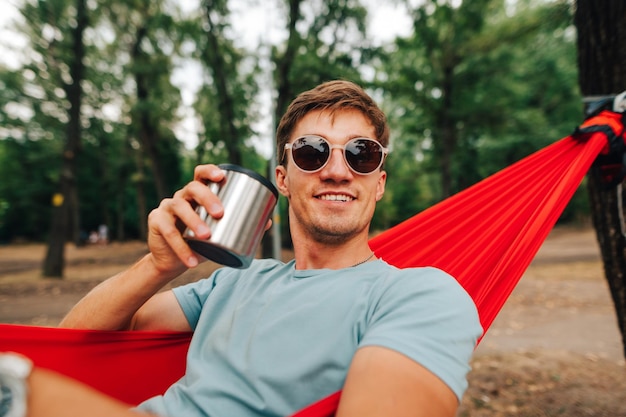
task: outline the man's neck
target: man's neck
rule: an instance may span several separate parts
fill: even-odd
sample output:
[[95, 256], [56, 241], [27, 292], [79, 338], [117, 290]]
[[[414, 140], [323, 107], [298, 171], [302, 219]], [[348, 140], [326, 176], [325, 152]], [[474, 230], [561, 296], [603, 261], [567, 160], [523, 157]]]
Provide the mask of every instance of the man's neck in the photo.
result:
[[361, 237], [340, 244], [334, 245], [311, 241], [299, 242], [294, 242], [294, 251], [296, 263], [296, 269], [340, 269], [359, 265], [377, 258], [369, 247], [367, 239]]

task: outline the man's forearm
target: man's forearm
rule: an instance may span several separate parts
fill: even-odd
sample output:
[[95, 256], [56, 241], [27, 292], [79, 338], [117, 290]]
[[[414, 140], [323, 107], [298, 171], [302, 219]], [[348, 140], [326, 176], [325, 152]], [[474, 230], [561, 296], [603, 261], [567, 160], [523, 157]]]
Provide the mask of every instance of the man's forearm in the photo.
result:
[[108, 279], [97, 286], [75, 305], [61, 322], [58, 327], [106, 330], [126, 330], [131, 329], [134, 316], [144, 303], [160, 290], [165, 284], [176, 276], [165, 276], [156, 270], [151, 259], [152, 254], [148, 254], [129, 269]]
[[130, 410], [130, 405], [124, 404], [74, 380], [48, 370], [38, 368], [33, 370], [29, 380], [29, 391], [27, 411], [27, 417], [81, 417], [85, 416], [96, 417], [137, 417], [141, 416], [148, 417], [148, 415]]

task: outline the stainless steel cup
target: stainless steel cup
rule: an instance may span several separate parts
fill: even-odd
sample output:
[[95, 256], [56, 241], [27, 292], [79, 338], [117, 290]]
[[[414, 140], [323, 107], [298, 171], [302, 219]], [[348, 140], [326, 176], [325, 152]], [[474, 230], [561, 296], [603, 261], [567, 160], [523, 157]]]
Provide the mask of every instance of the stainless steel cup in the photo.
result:
[[278, 198], [278, 192], [272, 183], [264, 177], [251, 170], [232, 164], [220, 164], [220, 168], [225, 171], [225, 179], [219, 183], [211, 183], [207, 186], [220, 198], [224, 208], [224, 216], [219, 219], [215, 219], [209, 215], [203, 206], [199, 206], [196, 211], [212, 231], [209, 240], [198, 239], [190, 229], [186, 229], [183, 234], [189, 245], [194, 251], [208, 259], [227, 266], [238, 268], [247, 268], [254, 257], [265, 230], [265, 226], [271, 217]]

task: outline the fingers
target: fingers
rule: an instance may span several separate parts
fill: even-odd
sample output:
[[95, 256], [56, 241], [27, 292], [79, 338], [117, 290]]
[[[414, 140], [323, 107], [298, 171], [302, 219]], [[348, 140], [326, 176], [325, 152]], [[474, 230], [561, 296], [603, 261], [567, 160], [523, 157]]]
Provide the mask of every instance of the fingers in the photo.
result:
[[194, 172], [194, 181], [198, 181], [206, 183], [206, 181], [213, 182], [219, 182], [224, 179], [225, 173], [218, 166], [211, 164], [204, 165], [199, 165], [195, 167]]
[[148, 239], [150, 250], [154, 257], [157, 265], [162, 270], [167, 271], [176, 269], [177, 264], [181, 262], [188, 268], [192, 268], [198, 265], [199, 261], [197, 257], [185, 242], [179, 229], [176, 225], [176, 220], [169, 210], [164, 209], [164, 205], [169, 204], [169, 200], [164, 200], [159, 207], [151, 212], [148, 219], [150, 233]]
[[210, 187], [198, 181], [193, 181], [175, 193], [172, 199], [169, 200], [164, 208], [172, 212], [177, 219], [181, 222], [184, 227], [189, 227], [199, 238], [208, 238], [210, 235], [205, 223], [196, 212], [195, 208], [199, 205], [203, 206], [211, 217], [218, 219], [224, 216], [224, 209], [222, 204], [218, 197], [211, 191]]
[[182, 236], [182, 231], [187, 227], [200, 239], [209, 239], [211, 231], [202, 218], [196, 213], [195, 208], [200, 205], [205, 208], [209, 216], [218, 219], [223, 217], [224, 210], [220, 200], [207, 185], [212, 182], [221, 182], [224, 178], [224, 172], [215, 165], [202, 165], [195, 168], [194, 173], [194, 180], [175, 193], [173, 197], [162, 201], [158, 208], [149, 215], [150, 241], [151, 250], [155, 256], [160, 256], [164, 264], [170, 264], [173, 254], [188, 267], [194, 267], [199, 263], [198, 258], [189, 247]]

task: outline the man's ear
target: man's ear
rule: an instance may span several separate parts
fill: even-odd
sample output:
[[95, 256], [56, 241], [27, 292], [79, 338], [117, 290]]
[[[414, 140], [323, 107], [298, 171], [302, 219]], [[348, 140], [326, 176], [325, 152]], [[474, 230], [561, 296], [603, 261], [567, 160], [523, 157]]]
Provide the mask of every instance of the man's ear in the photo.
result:
[[288, 184], [287, 171], [285, 167], [280, 165], [275, 168], [276, 181], [276, 185], [279, 192], [284, 196], [288, 198], [290, 196]]
[[377, 182], [376, 200], [377, 202], [381, 200], [384, 194], [387, 176], [386, 171], [382, 171], [379, 173], [378, 184]]

